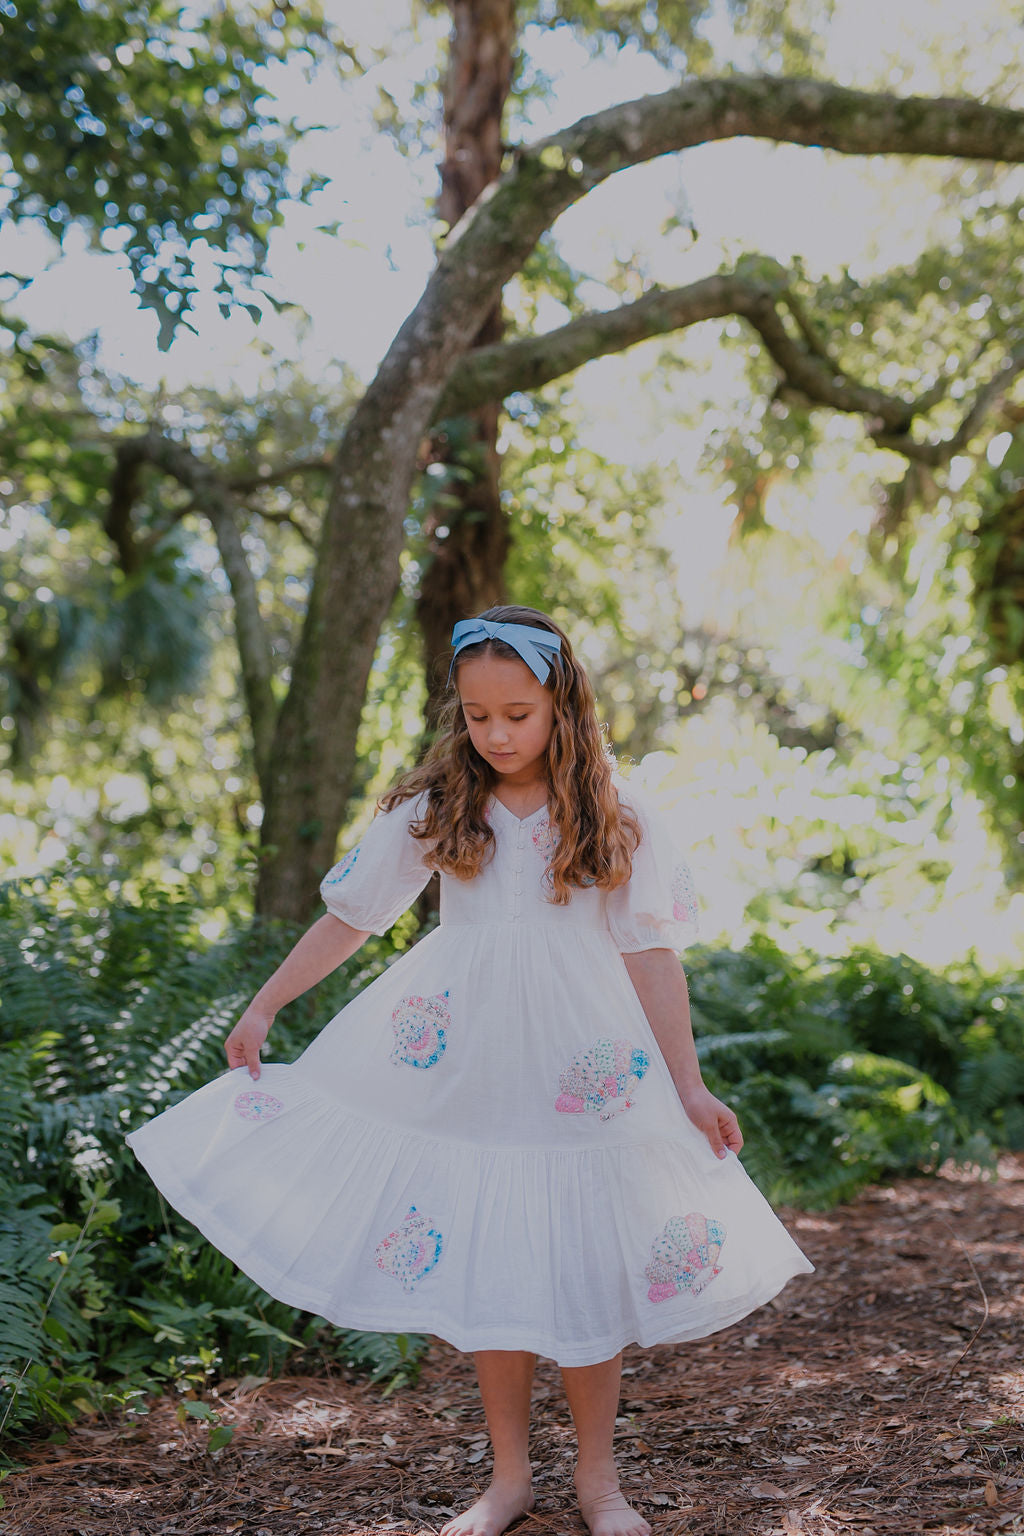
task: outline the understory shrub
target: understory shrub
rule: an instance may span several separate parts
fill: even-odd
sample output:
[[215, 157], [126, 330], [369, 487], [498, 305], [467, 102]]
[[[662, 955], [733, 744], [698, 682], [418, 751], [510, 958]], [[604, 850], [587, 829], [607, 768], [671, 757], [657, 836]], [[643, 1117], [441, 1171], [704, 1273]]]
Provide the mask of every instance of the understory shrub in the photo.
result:
[[699, 1054], [706, 1083], [737, 1110], [745, 1136], [743, 1163], [770, 1201], [820, 1209], [852, 1197], [863, 1186], [891, 1175], [933, 1171], [948, 1159], [992, 1168], [995, 1148], [1024, 1146], [1021, 1093], [1024, 1088], [1024, 991], [1015, 980], [1005, 986], [969, 967], [939, 975], [909, 958], [860, 949], [835, 960], [788, 954], [760, 935], [741, 952], [700, 948], [688, 953], [685, 963]]
[[[220, 1375], [270, 1376], [296, 1351], [323, 1353], [366, 1370], [390, 1387], [414, 1379], [425, 1339], [348, 1333], [269, 1297], [166, 1205], [123, 1141], [127, 1131], [224, 1070], [223, 1039], [249, 998], [293, 944], [297, 933], [283, 924], [250, 928], [214, 944], [198, 938], [194, 908], [173, 893], [155, 887], [134, 898], [102, 899], [84, 878], [57, 888], [0, 886], [0, 1403], [0, 1430], [10, 1436], [43, 1419], [60, 1424], [86, 1408], [135, 1404], [142, 1411], [146, 1393], [169, 1384], [192, 1393]], [[273, 1033], [273, 1058], [291, 1061], [330, 1017], [406, 948], [414, 927], [410, 918], [385, 939], [370, 939], [354, 959], [278, 1016]]]

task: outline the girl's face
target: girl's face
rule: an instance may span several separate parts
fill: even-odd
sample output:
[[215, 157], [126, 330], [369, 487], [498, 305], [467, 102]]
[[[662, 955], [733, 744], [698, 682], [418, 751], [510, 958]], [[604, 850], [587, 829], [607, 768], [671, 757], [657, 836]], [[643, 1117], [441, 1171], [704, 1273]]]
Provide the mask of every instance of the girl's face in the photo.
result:
[[488, 654], [464, 661], [457, 670], [457, 685], [471, 741], [477, 752], [509, 783], [528, 784], [546, 777], [546, 754], [554, 723], [552, 696], [522, 661]]

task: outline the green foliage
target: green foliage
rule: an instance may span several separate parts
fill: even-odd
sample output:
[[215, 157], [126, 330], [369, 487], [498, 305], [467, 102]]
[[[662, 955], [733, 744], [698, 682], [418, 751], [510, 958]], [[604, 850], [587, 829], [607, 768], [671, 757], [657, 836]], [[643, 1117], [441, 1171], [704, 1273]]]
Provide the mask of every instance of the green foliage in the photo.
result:
[[212, 1456], [230, 1442], [234, 1432], [233, 1427], [223, 1424], [217, 1411], [204, 1401], [191, 1399], [180, 1403], [177, 1411], [179, 1420], [183, 1425], [190, 1419], [198, 1420], [208, 1425], [207, 1452]]
[[746, 1136], [743, 1162], [770, 1200], [823, 1207], [851, 1197], [866, 1184], [898, 1173], [932, 1171], [948, 1159], [990, 1166], [993, 1145], [1020, 1146], [1024, 1124], [1020, 1104], [1024, 1073], [1024, 994], [967, 971], [961, 975], [933, 973], [904, 956], [891, 956], [862, 949], [841, 959], [817, 960], [787, 954], [761, 936], [742, 951], [697, 949], [686, 963], [699, 1054], [705, 1079], [737, 1111]]
[[[23, 1430], [39, 1419], [63, 1422], [85, 1407], [137, 1403], [145, 1392], [169, 1383], [195, 1398], [213, 1378], [231, 1372], [272, 1374], [297, 1350], [318, 1349], [369, 1369], [392, 1389], [414, 1379], [425, 1341], [337, 1334], [325, 1324], [269, 1297], [164, 1204], [123, 1143], [127, 1129], [198, 1087], [224, 1068], [222, 1040], [248, 998], [295, 940], [282, 925], [247, 930], [220, 944], [206, 943], [197, 935], [193, 902], [156, 888], [112, 897], [78, 876], [68, 886], [0, 888], [0, 969], [6, 978], [0, 1007], [0, 1326], [0, 1415], [8, 1432]], [[405, 941], [399, 927], [389, 940], [370, 940], [355, 960], [279, 1016], [274, 1033], [275, 1054], [289, 1060], [301, 1051], [323, 1023], [382, 969]], [[213, 1423], [208, 1448], [225, 1442]]]
[[329, 452], [356, 390], [350, 373], [340, 365], [315, 385], [294, 365], [261, 353], [260, 372], [227, 389], [143, 390], [97, 367], [93, 346], [69, 347], [31, 345], [32, 369], [20, 358], [0, 358], [0, 796], [16, 814], [0, 825], [0, 862], [37, 870], [41, 861], [29, 849], [49, 838], [51, 851], [142, 880], [175, 869], [200, 891], [209, 918], [251, 880], [260, 813], [228, 592], [212, 532], [196, 514], [186, 491], [148, 464], [133, 471], [131, 503], [115, 517], [110, 489], [117, 447], [154, 421], [164, 437], [222, 475], [237, 506], [270, 646], [284, 678], [304, 614], [325, 493]]
[[385, 1398], [398, 1388], [415, 1382], [419, 1368], [419, 1361], [428, 1340], [417, 1335], [366, 1333], [347, 1331], [340, 1335], [338, 1349], [348, 1364], [369, 1371], [371, 1381], [387, 1383], [382, 1394]]
[[300, 9], [252, 0], [189, 12], [160, 0], [140, 0], [125, 7], [100, 0], [83, 7], [75, 0], [12, 0], [0, 12], [4, 75], [0, 88], [0, 151], [8, 164], [2, 191], [7, 221], [42, 220], [62, 243], [71, 227], [83, 228], [99, 248], [125, 253], [141, 303], [156, 310], [165, 348], [186, 318], [197, 290], [195, 248], [200, 243], [214, 255], [221, 308], [244, 307], [257, 319], [268, 296], [257, 284], [265, 269], [268, 239], [286, 199], [305, 199], [323, 183], [321, 177], [295, 177], [287, 156], [298, 129], [274, 114], [266, 68], [291, 57], [312, 62], [330, 46], [321, 15], [314, 3]]
[[928, 169], [937, 202], [953, 211], [941, 238], [926, 245], [912, 261], [861, 279], [846, 269], [813, 280], [797, 260], [785, 285], [794, 320], [839, 377], [883, 390], [890, 399], [924, 404], [910, 434], [920, 444], [951, 442], [973, 405], [979, 405], [954, 454], [900, 460], [871, 446], [871, 425], [812, 408], [791, 388], [774, 388], [778, 375], [764, 348], [738, 321], [723, 326], [723, 346], [745, 355], [747, 383], [733, 407], [712, 413], [702, 462], [735, 506], [740, 537], [779, 536], [768, 524], [806, 506], [810, 534], [823, 510], [828, 480], [843, 479], [850, 503], [874, 501], [878, 511], [864, 543], [871, 564], [854, 554], [841, 579], [831, 572], [820, 624], [851, 668], [835, 703], [849, 754], [851, 729], [895, 742], [923, 804], [931, 800], [938, 830], [947, 825], [957, 790], [974, 790], [984, 805], [992, 835], [1002, 844], [1008, 885], [1015, 886], [1024, 867], [1024, 749], [1021, 720], [1024, 709], [1024, 565], [1021, 558], [1024, 449], [1021, 436], [1019, 267], [1024, 256], [1024, 212], [1016, 179], [998, 167]]
[[700, 0], [613, 0], [536, 0], [525, 8], [524, 20], [534, 20], [543, 25], [571, 25], [590, 50], [610, 52], [628, 47], [650, 53], [670, 69], [701, 75], [722, 68], [723, 60], [717, 46], [712, 45], [707, 24], [716, 15], [728, 21], [736, 52], [750, 68], [805, 73], [822, 51], [822, 33], [832, 16], [833, 0], [726, 0], [724, 7]]

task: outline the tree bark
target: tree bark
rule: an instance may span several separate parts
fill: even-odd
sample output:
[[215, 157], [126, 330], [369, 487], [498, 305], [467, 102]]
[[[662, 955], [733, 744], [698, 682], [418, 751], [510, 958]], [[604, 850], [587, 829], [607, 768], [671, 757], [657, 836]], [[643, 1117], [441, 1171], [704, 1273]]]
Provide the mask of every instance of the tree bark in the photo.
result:
[[1024, 160], [1024, 113], [967, 100], [902, 98], [858, 92], [818, 81], [737, 76], [685, 85], [587, 117], [557, 135], [518, 151], [505, 175], [485, 190], [452, 232], [423, 294], [394, 340], [339, 443], [311, 597], [274, 743], [271, 792], [267, 799], [257, 905], [262, 914], [302, 920], [312, 910], [319, 875], [331, 863], [352, 780], [356, 734], [376, 641], [397, 587], [403, 526], [417, 453], [455, 364], [476, 338], [506, 283], [560, 213], [613, 173], [653, 158], [712, 140], [749, 136], [828, 147], [841, 153], [957, 156], [1018, 163]]
[[[426, 723], [429, 731], [435, 724], [444, 684], [436, 663], [447, 647], [455, 621], [505, 599], [504, 568], [510, 542], [507, 516], [501, 504], [498, 441], [500, 398], [489, 396], [482, 405], [471, 397], [464, 400], [457, 417], [432, 434], [428, 455], [431, 465], [456, 471], [443, 477], [444, 500], [429, 516], [425, 530], [429, 546], [415, 609], [422, 638], [427, 691]], [[452, 229], [501, 172], [503, 114], [511, 85], [515, 36], [515, 0], [451, 0], [453, 24], [444, 106], [445, 146], [439, 214]], [[469, 349], [500, 344], [503, 326], [500, 294]]]
[[[680, 331], [710, 318], [744, 317], [760, 335], [786, 389], [798, 391], [810, 404], [866, 417], [870, 435], [877, 444], [932, 467], [940, 466], [965, 447], [989, 418], [1002, 407], [1005, 393], [1024, 370], [1024, 347], [1000, 356], [989, 380], [979, 385], [954, 434], [927, 441], [910, 436], [913, 424], [948, 397], [952, 379], [944, 378], [915, 398], [889, 394], [852, 378], [815, 338], [807, 337], [808, 320], [787, 285], [785, 270], [766, 257], [763, 265], [777, 268], [773, 281], [757, 281], [739, 273], [718, 274], [679, 289], [653, 291], [614, 310], [588, 313], [551, 332], [469, 351], [456, 365], [438, 408], [438, 416], [455, 414], [467, 400], [502, 399], [516, 391], [533, 391], [596, 358], [613, 354], [647, 339]], [[790, 333], [783, 311], [788, 310], [797, 320], [805, 346]]]

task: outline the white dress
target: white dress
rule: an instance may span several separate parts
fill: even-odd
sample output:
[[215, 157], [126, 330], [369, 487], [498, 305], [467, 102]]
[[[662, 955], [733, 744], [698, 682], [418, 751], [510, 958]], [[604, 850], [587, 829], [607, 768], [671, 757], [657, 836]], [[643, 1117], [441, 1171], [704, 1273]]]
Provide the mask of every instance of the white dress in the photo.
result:
[[[350, 1002], [292, 1065], [268, 1063], [254, 1084], [243, 1067], [226, 1073], [130, 1134], [127, 1140], [170, 1203], [269, 1293], [350, 1329], [431, 1333], [462, 1349], [528, 1350], [574, 1367], [605, 1361], [630, 1342], [651, 1345], [705, 1336], [732, 1323], [775, 1295], [792, 1275], [813, 1269], [732, 1153], [720, 1161], [686, 1116], [621, 956], [652, 947], [683, 948], [697, 936], [697, 905], [688, 869], [649, 810], [624, 786], [620, 797], [637, 811], [644, 832], [628, 887], [577, 890], [566, 907], [546, 900], [547, 860], [555, 833], [545, 810], [520, 820], [493, 797], [488, 815], [497, 841], [493, 858], [471, 882], [441, 876], [441, 924]], [[412, 800], [376, 817], [360, 845], [328, 873], [321, 888], [328, 909], [355, 928], [383, 933], [430, 878], [422, 845], [408, 831], [421, 802]]]

